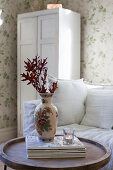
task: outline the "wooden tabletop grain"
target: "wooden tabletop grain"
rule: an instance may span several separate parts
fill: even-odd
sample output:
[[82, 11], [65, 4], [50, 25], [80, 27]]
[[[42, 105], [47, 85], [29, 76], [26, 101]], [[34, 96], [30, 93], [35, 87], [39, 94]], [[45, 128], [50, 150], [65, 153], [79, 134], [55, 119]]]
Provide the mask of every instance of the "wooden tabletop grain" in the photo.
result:
[[27, 156], [25, 140], [24, 136], [20, 138], [16, 138], [12, 140], [10, 140], [4, 143], [0, 146], [0, 160], [6, 165], [12, 168], [19, 170], [63, 170], [63, 169], [68, 170], [95, 170], [100, 168], [104, 166], [109, 162], [111, 153], [109, 148], [95, 141], [90, 140], [83, 138], [79, 138], [84, 144], [86, 147], [86, 157], [84, 158], [72, 158], [48, 159], [28, 159]]

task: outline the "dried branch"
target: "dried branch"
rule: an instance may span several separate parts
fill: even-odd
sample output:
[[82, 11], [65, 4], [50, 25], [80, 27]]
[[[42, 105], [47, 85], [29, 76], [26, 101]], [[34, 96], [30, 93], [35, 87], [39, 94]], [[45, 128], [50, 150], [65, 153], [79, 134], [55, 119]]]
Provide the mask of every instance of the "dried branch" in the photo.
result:
[[47, 69], [48, 71], [47, 64], [47, 58], [42, 60], [39, 56], [36, 56], [32, 61], [29, 59], [26, 60], [28, 61], [24, 61], [25, 65], [24, 67], [25, 67], [26, 74], [24, 73], [21, 74], [21, 77], [25, 78], [21, 81], [28, 81], [28, 84], [26, 85], [32, 84], [35, 89], [40, 93], [54, 93], [55, 89], [56, 91], [57, 86], [57, 82], [53, 82], [51, 88], [49, 86], [49, 89], [47, 89]]

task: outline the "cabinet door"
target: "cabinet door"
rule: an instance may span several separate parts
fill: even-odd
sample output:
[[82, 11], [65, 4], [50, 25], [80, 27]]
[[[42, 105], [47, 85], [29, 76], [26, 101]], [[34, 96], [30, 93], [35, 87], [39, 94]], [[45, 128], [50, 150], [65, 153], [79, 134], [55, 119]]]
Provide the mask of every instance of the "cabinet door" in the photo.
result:
[[23, 131], [23, 118], [24, 114], [23, 105], [24, 101], [32, 100], [36, 99], [36, 91], [33, 87], [32, 85], [27, 86], [27, 82], [23, 82], [22, 83], [20, 74], [24, 72], [25, 70], [24, 65], [25, 65], [24, 61], [28, 59], [27, 58], [31, 59], [35, 56], [37, 55], [37, 17], [35, 18], [30, 18], [22, 19], [18, 21], [18, 136], [21, 136]]
[[58, 14], [50, 14], [52, 15], [40, 16], [38, 18], [38, 55], [39, 55], [43, 58], [48, 58], [48, 73], [53, 76], [58, 77], [58, 50], [59, 34], [59, 29]]

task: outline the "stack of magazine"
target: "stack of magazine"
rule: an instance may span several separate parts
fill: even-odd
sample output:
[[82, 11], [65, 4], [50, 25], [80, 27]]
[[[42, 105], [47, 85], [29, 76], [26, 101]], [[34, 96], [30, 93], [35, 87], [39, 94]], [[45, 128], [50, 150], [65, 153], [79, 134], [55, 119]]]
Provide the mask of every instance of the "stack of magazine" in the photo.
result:
[[63, 144], [63, 136], [55, 136], [53, 142], [44, 142], [39, 139], [38, 136], [26, 136], [26, 143], [27, 157], [30, 158], [60, 158], [77, 157], [85, 157], [86, 155], [86, 149], [83, 143], [76, 137], [74, 137], [74, 143], [69, 145]]

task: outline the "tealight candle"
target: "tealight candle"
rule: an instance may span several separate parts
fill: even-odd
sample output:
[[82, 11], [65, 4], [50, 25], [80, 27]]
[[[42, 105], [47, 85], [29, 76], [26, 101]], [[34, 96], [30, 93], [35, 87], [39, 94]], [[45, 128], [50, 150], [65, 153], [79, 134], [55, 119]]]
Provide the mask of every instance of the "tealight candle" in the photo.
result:
[[64, 140], [66, 144], [72, 144], [72, 137], [71, 136], [67, 136], [63, 138], [65, 139]]
[[74, 130], [69, 128], [64, 128], [63, 131], [63, 136], [64, 134], [63, 139], [63, 143], [69, 145], [69, 144], [73, 144], [74, 140]]

